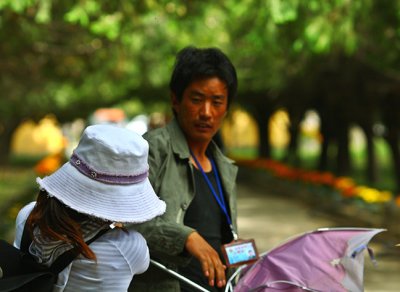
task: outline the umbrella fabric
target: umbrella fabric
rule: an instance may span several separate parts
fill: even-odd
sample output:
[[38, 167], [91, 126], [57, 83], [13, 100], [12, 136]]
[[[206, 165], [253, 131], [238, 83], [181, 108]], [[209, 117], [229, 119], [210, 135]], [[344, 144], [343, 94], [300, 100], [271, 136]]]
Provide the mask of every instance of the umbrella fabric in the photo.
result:
[[289, 240], [261, 256], [257, 262], [248, 268], [243, 269], [240, 279], [234, 288], [234, 292], [263, 291], [283, 291], [287, 292], [308, 291], [320, 291], [329, 292], [350, 291], [354, 292], [363, 291], [364, 250], [368, 248], [367, 245], [374, 235], [386, 229], [362, 228], [322, 228], [311, 232], [308, 232]]

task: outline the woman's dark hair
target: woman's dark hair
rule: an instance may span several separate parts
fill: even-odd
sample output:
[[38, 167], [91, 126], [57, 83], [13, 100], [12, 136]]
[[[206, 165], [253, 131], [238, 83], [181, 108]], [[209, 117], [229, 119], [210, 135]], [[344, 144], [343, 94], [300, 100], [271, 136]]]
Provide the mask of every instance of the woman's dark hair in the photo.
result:
[[81, 222], [89, 218], [89, 217], [83, 214], [79, 213], [63, 204], [55, 198], [49, 196], [45, 190], [40, 190], [35, 206], [28, 218], [27, 223], [33, 239], [33, 230], [35, 227], [39, 228], [42, 236], [54, 240], [60, 240], [67, 243], [70, 243], [77, 248], [82, 255], [89, 259], [97, 259], [94, 253], [85, 242], [81, 229]]
[[174, 68], [169, 85], [170, 86], [170, 90], [177, 98], [180, 102], [182, 99], [184, 90], [194, 81], [199, 79], [206, 78], [217, 77], [226, 83], [228, 91], [228, 108], [237, 93], [237, 78], [236, 71], [233, 65], [226, 55], [223, 52], [216, 48], [197, 48], [190, 46], [181, 50], [177, 55]]

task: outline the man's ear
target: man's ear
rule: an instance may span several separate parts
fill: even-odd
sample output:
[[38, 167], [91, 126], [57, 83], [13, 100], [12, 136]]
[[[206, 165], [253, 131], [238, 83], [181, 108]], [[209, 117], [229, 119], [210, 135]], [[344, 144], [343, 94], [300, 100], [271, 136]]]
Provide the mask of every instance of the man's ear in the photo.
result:
[[179, 105], [179, 101], [178, 98], [177, 98], [175, 93], [171, 92], [170, 95], [172, 107], [174, 111], [176, 111], [176, 107]]

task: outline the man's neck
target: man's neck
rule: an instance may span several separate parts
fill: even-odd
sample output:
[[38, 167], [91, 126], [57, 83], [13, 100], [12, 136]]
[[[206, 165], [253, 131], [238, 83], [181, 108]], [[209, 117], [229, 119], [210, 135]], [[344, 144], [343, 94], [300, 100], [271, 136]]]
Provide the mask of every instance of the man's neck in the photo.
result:
[[[212, 166], [210, 161], [208, 157], [207, 156], [206, 151], [209, 143], [205, 144], [192, 143], [191, 145], [189, 142], [190, 151], [191, 149], [192, 156], [194, 155], [198, 162], [206, 173], [212, 170]], [[190, 158], [190, 159], [193, 165], [197, 168], [199, 168], [198, 167], [193, 157]]]

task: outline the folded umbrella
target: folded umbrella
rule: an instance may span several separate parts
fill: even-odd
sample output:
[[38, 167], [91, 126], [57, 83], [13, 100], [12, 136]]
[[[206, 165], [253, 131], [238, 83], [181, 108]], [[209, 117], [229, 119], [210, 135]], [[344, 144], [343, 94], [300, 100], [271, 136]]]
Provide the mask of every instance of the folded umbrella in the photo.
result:
[[234, 292], [265, 291], [283, 291], [287, 292], [304, 291], [336, 291], [350, 291], [354, 292], [363, 291], [364, 255], [363, 251], [367, 250], [374, 261], [372, 250], [367, 245], [376, 234], [386, 230], [373, 228], [321, 228], [314, 231], [304, 233], [289, 240], [268, 252], [263, 254], [257, 262], [250, 266], [244, 267], [240, 270], [240, 277], [234, 288]]

